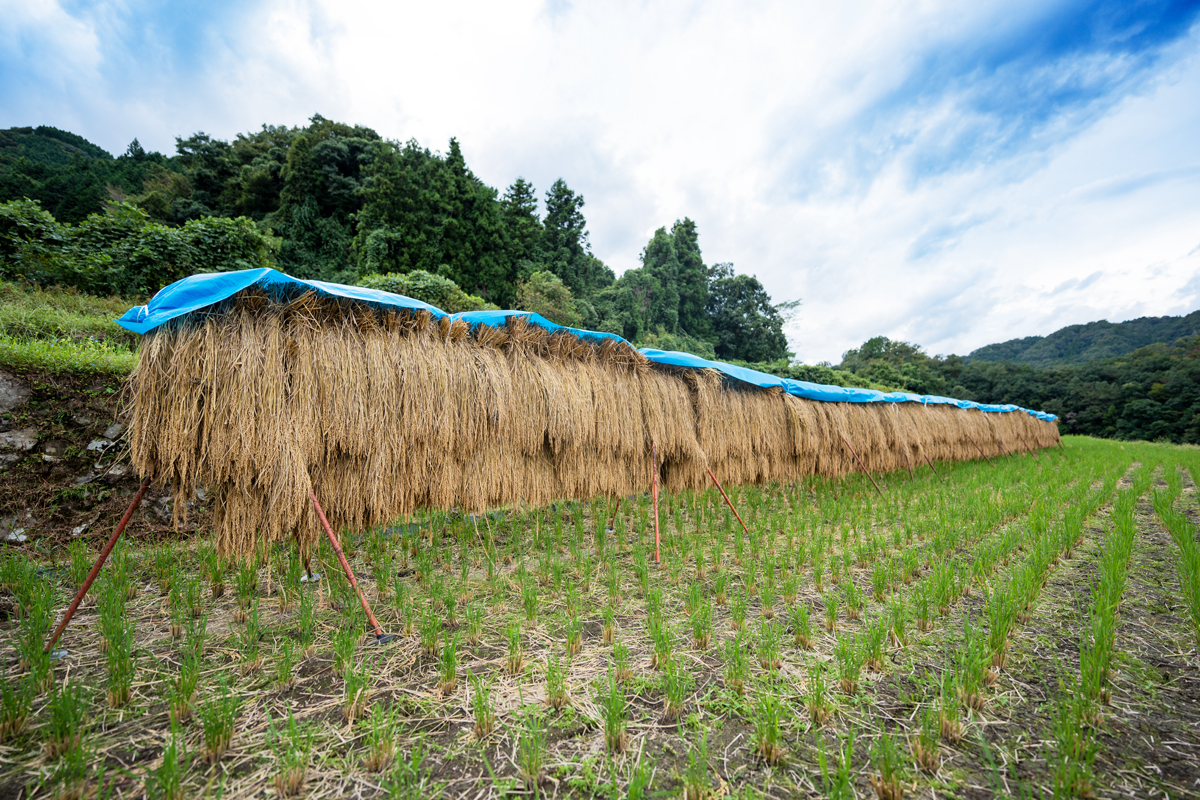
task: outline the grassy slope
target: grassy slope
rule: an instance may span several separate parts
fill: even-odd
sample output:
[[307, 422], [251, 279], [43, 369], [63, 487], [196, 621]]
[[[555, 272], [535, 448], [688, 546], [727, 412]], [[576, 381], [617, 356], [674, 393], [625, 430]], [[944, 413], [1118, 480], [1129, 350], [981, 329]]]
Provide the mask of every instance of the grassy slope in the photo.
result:
[[129, 374], [136, 362], [137, 336], [121, 328], [113, 321], [140, 300], [114, 297], [100, 298], [54, 289], [45, 290], [0, 281], [0, 366], [23, 370], [43, 370], [56, 373], [67, 372]]

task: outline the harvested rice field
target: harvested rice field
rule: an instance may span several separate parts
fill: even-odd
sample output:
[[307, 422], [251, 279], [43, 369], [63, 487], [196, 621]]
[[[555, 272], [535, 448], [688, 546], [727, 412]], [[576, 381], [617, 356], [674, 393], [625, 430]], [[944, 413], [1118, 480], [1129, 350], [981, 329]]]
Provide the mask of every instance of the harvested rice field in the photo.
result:
[[1200, 449], [1065, 437], [1064, 448], [875, 475], [881, 494], [862, 473], [755, 487], [725, 487], [747, 530], [714, 490], [665, 492], [660, 497], [661, 561], [657, 563], [650, 495], [535, 508], [511, 507], [476, 516], [434, 511], [341, 539], [358, 581], [391, 641], [378, 645], [328, 542], [317, 541], [308, 574], [293, 545], [279, 544], [233, 560], [219, 557], [206, 530], [172, 542], [122, 541], [60, 642], [61, 658], [42, 656], [42, 644], [97, 556], [79, 540], [50, 554], [6, 545], [0, 555], [0, 797], [598, 797], [769, 798], [1200, 797], [1200, 543], [1197, 538]]

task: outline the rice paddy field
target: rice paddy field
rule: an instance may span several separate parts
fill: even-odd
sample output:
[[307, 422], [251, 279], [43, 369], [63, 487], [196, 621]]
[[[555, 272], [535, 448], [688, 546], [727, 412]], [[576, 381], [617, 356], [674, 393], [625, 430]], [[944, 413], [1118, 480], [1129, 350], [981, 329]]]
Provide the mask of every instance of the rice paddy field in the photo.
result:
[[478, 517], [435, 511], [341, 540], [362, 588], [391, 641], [378, 645], [327, 541], [313, 549], [310, 578], [294, 546], [276, 545], [249, 557], [222, 559], [204, 530], [172, 542], [122, 541], [50, 659], [41, 646], [97, 555], [78, 540], [46, 556], [6, 546], [0, 556], [0, 797], [613, 797], [751, 798], [1200, 797], [1200, 543], [1197, 538], [1200, 449], [1066, 437], [1065, 448], [879, 475], [880, 495], [863, 474], [759, 487], [726, 487], [746, 530], [714, 490], [661, 495], [661, 562], [657, 562], [649, 495], [536, 508], [506, 508]]

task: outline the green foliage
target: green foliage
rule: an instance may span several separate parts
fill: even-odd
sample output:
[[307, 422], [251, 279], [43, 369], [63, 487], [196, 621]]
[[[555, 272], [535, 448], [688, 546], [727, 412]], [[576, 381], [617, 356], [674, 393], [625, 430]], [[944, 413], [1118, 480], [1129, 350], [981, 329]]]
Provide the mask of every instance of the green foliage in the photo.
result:
[[556, 275], [548, 271], [538, 271], [530, 275], [528, 279], [518, 284], [516, 302], [519, 309], [537, 313], [550, 320], [564, 326], [577, 327], [581, 324], [581, 318], [576, 309], [574, 298], [570, 288]]
[[717, 337], [715, 348], [718, 358], [752, 361], [769, 361], [788, 357], [787, 341], [782, 329], [784, 320], [779, 308], [773, 305], [769, 296], [755, 276], [734, 274], [731, 264], [715, 264], [710, 271], [709, 296], [706, 308]]
[[231, 743], [243, 699], [230, 689], [222, 675], [217, 689], [196, 710], [204, 736], [205, 756], [210, 763], [217, 763], [228, 748]]
[[[374, 286], [421, 299], [449, 312], [515, 306], [570, 326], [616, 333], [641, 346], [690, 352], [710, 358], [774, 361], [788, 357], [782, 314], [755, 277], [734, 275], [730, 265], [706, 266], [695, 221], [685, 218], [657, 231], [642, 253], [642, 266], [616, 279], [612, 271], [591, 253], [582, 197], [560, 178], [544, 193], [545, 217], [540, 217], [535, 187], [520, 177], [501, 195], [471, 173], [457, 139], [443, 155], [412, 142], [389, 142], [367, 127], [344, 125], [315, 114], [304, 127], [268, 126], [226, 142], [201, 132], [176, 140], [176, 155], [147, 154], [136, 142], [117, 160], [79, 137], [52, 129], [0, 131], [0, 201], [11, 200], [0, 213], [0, 276], [74, 287], [90, 293], [147, 294], [188, 273], [277, 265], [294, 276]], [[58, 222], [49, 211], [65, 207], [68, 196], [88, 209]], [[121, 180], [82, 181], [83, 163]], [[72, 184], [51, 188], [53, 175]], [[26, 191], [37, 183], [46, 193]]]
[[[504, 216], [496, 191], [482, 182], [467, 168], [457, 141], [452, 138], [448, 156], [438, 156], [412, 140], [403, 145], [382, 144], [365, 170], [366, 178], [361, 193], [364, 205], [356, 217], [357, 231], [353, 242], [361, 270], [403, 272], [420, 269], [445, 276], [464, 288], [506, 306], [514, 299], [516, 272], [505, 237]], [[517, 204], [525, 202], [524, 192]]]
[[945, 377], [941, 373], [940, 362], [926, 355], [919, 346], [878, 336], [868, 340], [861, 347], [847, 351], [843, 356], [840, 368], [853, 373], [874, 383], [898, 387], [902, 390], [922, 394], [941, 394], [947, 390]]
[[190, 221], [178, 229], [151, 220], [145, 211], [124, 203], [111, 205], [107, 213], [90, 215], [77, 225], [58, 222], [35, 201], [15, 200], [0, 205], [0, 277], [48, 286], [59, 285], [95, 295], [147, 295], [188, 274], [271, 266], [277, 243], [247, 218], [205, 218]]
[[726, 359], [731, 363], [786, 378], [830, 385], [875, 389], [881, 391], [902, 391], [902, 385], [895, 383], [880, 383], [852, 372], [825, 364], [807, 365], [794, 362], [787, 358], [780, 358], [772, 361], [762, 362], [748, 362], [737, 359]]
[[508, 235], [508, 254], [517, 268], [518, 275], [537, 271], [536, 267], [523, 268], [523, 264], [532, 265], [544, 261], [544, 231], [538, 213], [538, 202], [534, 187], [520, 176], [509, 186], [501, 200], [501, 217]]
[[1124, 439], [1166, 440], [1178, 443], [1200, 443], [1200, 337], [1193, 336], [1168, 344], [1154, 344], [1118, 358], [1095, 361], [1081, 366], [1042, 370], [1016, 364], [971, 362], [963, 370], [958, 380], [972, 394], [987, 402], [1010, 402], [1027, 407], [1043, 409], [1060, 416], [1060, 428], [1065, 432]]
[[968, 357], [969, 361], [1012, 362], [1026, 365], [1039, 369], [1082, 365], [1095, 360], [1126, 356], [1141, 348], [1157, 343], [1171, 343], [1181, 338], [1191, 336], [1200, 328], [1200, 310], [1184, 316], [1145, 317], [1118, 323], [1111, 323], [1104, 320], [1065, 327], [1045, 337], [1033, 336], [985, 346], [974, 351]]
[[176, 725], [172, 725], [171, 735], [168, 745], [164, 748], [160, 765], [151, 770], [147, 777], [145, 788], [147, 797], [157, 800], [180, 800], [184, 797], [183, 780], [190, 767], [190, 758], [185, 737], [181, 735]]
[[367, 275], [360, 280], [357, 285], [367, 288], [380, 290], [402, 295], [428, 303], [448, 313], [493, 309], [497, 307], [477, 296], [468, 294], [450, 279], [422, 270], [416, 270], [406, 274], [389, 273]]
[[648, 280], [642, 284], [645, 296], [641, 298], [644, 312], [643, 324], [646, 329], [662, 328], [671, 333], [679, 331], [679, 293], [678, 288], [679, 266], [674, 247], [674, 237], [667, 233], [666, 228], [659, 228], [641, 254], [642, 270]]
[[102, 148], [77, 135], [48, 126], [0, 129], [0, 202], [24, 198], [37, 201], [58, 219], [73, 223], [82, 222], [89, 214], [102, 212], [109, 203], [139, 192], [150, 172], [162, 169], [167, 159], [159, 153], [146, 153], [135, 138], [124, 155], [115, 158]]
[[958, 356], [929, 356], [918, 346], [877, 336], [844, 354], [837, 380], [825, 382], [855, 385], [843, 377], [848, 372], [856, 376], [858, 384], [948, 396], [987, 403], [1008, 403], [1058, 414], [1061, 432], [1133, 440], [1164, 440], [1179, 443], [1200, 443], [1200, 336], [1189, 336], [1168, 344], [1152, 344], [1117, 358], [1095, 360], [1082, 365], [1042, 370], [1013, 362], [967, 361]]
[[678, 351], [691, 353], [712, 360], [716, 360], [716, 353], [713, 345], [710, 341], [690, 336], [684, 333], [675, 334], [669, 333], [660, 328], [655, 332], [649, 333], [644, 336], [640, 343], [642, 347], [667, 351]]
[[563, 179], [559, 178], [546, 193], [546, 213], [543, 238], [544, 262], [552, 273], [558, 276], [576, 296], [586, 296], [613, 283], [614, 276], [610, 269], [591, 255], [586, 224], [582, 211], [585, 199], [571, 190]]
[[137, 355], [129, 350], [96, 340], [71, 341], [38, 339], [30, 340], [0, 334], [0, 365], [18, 369], [37, 369], [55, 373], [104, 373], [114, 375], [128, 375], [137, 364]]

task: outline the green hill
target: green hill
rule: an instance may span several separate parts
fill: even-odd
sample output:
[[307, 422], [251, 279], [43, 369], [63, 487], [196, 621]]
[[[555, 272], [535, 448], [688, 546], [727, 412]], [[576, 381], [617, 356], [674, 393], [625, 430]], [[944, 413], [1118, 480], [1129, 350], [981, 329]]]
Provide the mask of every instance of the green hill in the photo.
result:
[[0, 164], [8, 165], [22, 158], [34, 163], [65, 165], [77, 156], [89, 159], [113, 159], [112, 155], [79, 135], [48, 126], [11, 128], [0, 130]]
[[108, 152], [79, 135], [48, 126], [0, 129], [0, 200], [27, 198], [38, 201], [61, 222], [81, 223], [89, 214], [103, 211], [107, 203], [141, 192], [147, 176], [154, 166], [166, 163], [166, 158], [159, 153], [145, 153], [135, 139], [121, 157], [115, 158]]
[[1033, 336], [985, 346], [970, 353], [966, 360], [990, 362], [1009, 361], [1042, 369], [1079, 365], [1099, 359], [1114, 358], [1127, 355], [1142, 347], [1157, 343], [1173, 343], [1178, 339], [1200, 333], [1200, 310], [1184, 316], [1144, 317], [1119, 323], [1111, 323], [1105, 320], [1065, 327], [1047, 336]]

